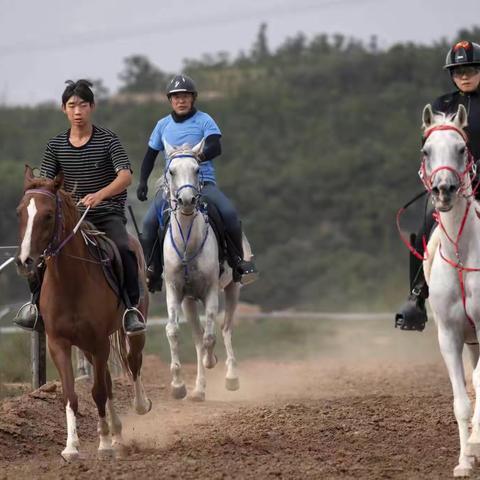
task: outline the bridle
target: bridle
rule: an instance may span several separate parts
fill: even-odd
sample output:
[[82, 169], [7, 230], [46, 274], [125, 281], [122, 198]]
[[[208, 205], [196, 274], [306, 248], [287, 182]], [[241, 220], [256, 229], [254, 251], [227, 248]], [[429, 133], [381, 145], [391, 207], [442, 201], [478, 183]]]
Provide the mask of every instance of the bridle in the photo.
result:
[[[188, 280], [188, 264], [200, 255], [205, 245], [210, 230], [208, 216], [205, 209], [199, 203], [199, 199], [201, 195], [201, 190], [203, 186], [203, 182], [200, 171], [199, 186], [188, 184], [181, 185], [178, 189], [173, 192], [173, 198], [168, 194], [170, 210], [183, 242], [183, 248], [180, 248], [174, 240], [172, 225], [172, 219], [169, 225], [169, 237], [173, 247], [184, 268], [184, 276]], [[187, 256], [187, 251], [194, 223], [199, 214], [202, 216], [205, 224], [205, 233], [199, 248], [195, 251], [193, 255]], [[179, 206], [179, 196], [182, 191], [187, 188], [192, 189], [195, 194], [195, 207], [193, 213], [185, 213]], [[167, 173], [173, 160], [179, 158], [193, 158], [198, 161], [197, 157], [193, 154], [182, 153], [171, 156], [164, 171], [165, 184], [168, 189], [168, 193], [170, 193], [169, 182], [168, 184]], [[183, 215], [189, 216], [194, 215], [186, 233], [184, 232], [178, 219], [177, 214], [179, 212]]]
[[33, 189], [28, 189], [24, 192], [24, 196], [37, 194], [45, 196], [55, 201], [55, 216], [54, 231], [52, 239], [47, 246], [44, 251], [40, 256], [41, 260], [56, 257], [68, 242], [74, 237], [90, 208], [88, 206], [76, 225], [70, 233], [66, 237], [61, 240], [64, 235], [65, 231], [64, 219], [62, 213], [62, 202], [61, 197], [58, 192], [54, 193], [44, 188], [35, 188]]
[[[475, 175], [476, 171], [475, 159], [467, 146], [465, 151], [467, 159], [465, 169], [461, 172], [448, 165], [443, 165], [436, 168], [428, 175], [426, 168], [427, 155], [423, 155], [419, 172], [419, 175], [426, 189], [430, 193], [432, 190], [433, 180], [435, 176], [439, 171], [446, 170], [452, 172], [457, 178], [459, 182], [459, 187], [456, 193], [463, 193], [472, 183], [466, 181], [467, 177], [470, 181], [469, 173]], [[468, 139], [465, 133], [460, 129], [452, 125], [438, 125], [430, 128], [426, 131], [423, 137], [423, 143], [425, 143], [432, 133], [436, 131], [453, 131], [459, 134], [467, 144]]]

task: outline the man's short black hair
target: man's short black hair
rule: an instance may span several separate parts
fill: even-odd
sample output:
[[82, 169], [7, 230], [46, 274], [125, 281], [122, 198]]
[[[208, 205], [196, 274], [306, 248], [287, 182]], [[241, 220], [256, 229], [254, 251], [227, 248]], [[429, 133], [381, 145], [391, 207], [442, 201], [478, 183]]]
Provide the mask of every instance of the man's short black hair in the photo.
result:
[[66, 81], [67, 86], [64, 91], [62, 95], [62, 105], [65, 106], [69, 99], [73, 96], [77, 96], [91, 105], [95, 103], [94, 100], [94, 95], [91, 89], [92, 83], [85, 79], [80, 79], [75, 82], [71, 80]]

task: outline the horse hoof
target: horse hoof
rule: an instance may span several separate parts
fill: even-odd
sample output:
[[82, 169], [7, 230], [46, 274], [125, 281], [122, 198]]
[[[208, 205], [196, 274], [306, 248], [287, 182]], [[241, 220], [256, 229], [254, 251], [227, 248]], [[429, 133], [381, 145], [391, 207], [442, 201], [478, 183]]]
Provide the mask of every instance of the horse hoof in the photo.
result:
[[61, 454], [63, 458], [66, 462], [73, 462], [79, 459], [80, 457], [79, 453], [77, 449], [70, 447], [68, 447], [63, 450]]
[[462, 477], [470, 477], [472, 472], [472, 467], [467, 467], [459, 465], [455, 467], [453, 472], [453, 476], [457, 478]]
[[225, 386], [227, 390], [231, 391], [235, 391], [239, 390], [240, 387], [239, 380], [238, 378], [226, 378], [225, 381]]
[[128, 451], [127, 447], [123, 444], [119, 443], [115, 443], [114, 445], [113, 443], [113, 450], [115, 458], [120, 459], [126, 458], [128, 455]]
[[199, 391], [194, 391], [189, 397], [190, 400], [194, 402], [201, 402], [205, 401], [205, 392]]
[[144, 405], [137, 405], [135, 406], [135, 410], [138, 415], [144, 415], [150, 412], [152, 408], [152, 401], [149, 399], [147, 399], [147, 404], [146, 408]]
[[203, 362], [205, 368], [210, 369], [214, 368], [216, 365], [218, 360], [216, 355], [214, 354], [210, 357], [207, 355], [204, 357]]
[[99, 449], [97, 452], [97, 458], [100, 460], [108, 460], [112, 458], [114, 454], [114, 452], [113, 448], [107, 448], [103, 449]]
[[180, 385], [182, 386], [175, 387], [177, 386], [172, 386], [171, 394], [174, 399], [181, 399], [185, 398], [187, 394], [187, 390], [185, 384]]

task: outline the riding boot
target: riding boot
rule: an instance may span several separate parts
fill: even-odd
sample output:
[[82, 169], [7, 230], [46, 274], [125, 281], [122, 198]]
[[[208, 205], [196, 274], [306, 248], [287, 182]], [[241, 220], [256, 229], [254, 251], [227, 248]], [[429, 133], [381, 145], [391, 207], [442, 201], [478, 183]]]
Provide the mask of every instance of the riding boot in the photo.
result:
[[166, 228], [159, 228], [157, 237], [153, 247], [151, 253], [147, 267], [147, 271], [146, 273], [148, 290], [152, 293], [162, 290], [163, 280], [163, 246]]
[[139, 298], [140, 294], [139, 292], [137, 262], [135, 253], [128, 250], [122, 258], [124, 266], [124, 285], [123, 298], [126, 308], [123, 317], [123, 326], [125, 331], [128, 336], [132, 336], [140, 334], [146, 331], [145, 319], [142, 314], [138, 309]]
[[[395, 328], [398, 327], [403, 330], [410, 330], [423, 331], [427, 320], [425, 301], [428, 297], [428, 288], [424, 276], [422, 261], [410, 253], [410, 286], [411, 292], [406, 302], [402, 306], [399, 311], [395, 316]], [[414, 244], [415, 240], [415, 236], [411, 235], [411, 243]]]
[[39, 303], [41, 287], [43, 279], [44, 269], [45, 268], [39, 267], [35, 276], [28, 280], [31, 293], [31, 301], [21, 306], [13, 320], [13, 323], [17, 326], [27, 331], [38, 331], [40, 332], [44, 330], [43, 320], [39, 312]]
[[257, 280], [258, 272], [254, 263], [253, 260], [244, 260], [243, 255], [242, 233], [241, 222], [239, 222], [238, 228], [232, 229], [225, 231], [227, 258], [228, 263], [232, 269], [234, 282], [239, 282], [245, 285], [252, 283]]

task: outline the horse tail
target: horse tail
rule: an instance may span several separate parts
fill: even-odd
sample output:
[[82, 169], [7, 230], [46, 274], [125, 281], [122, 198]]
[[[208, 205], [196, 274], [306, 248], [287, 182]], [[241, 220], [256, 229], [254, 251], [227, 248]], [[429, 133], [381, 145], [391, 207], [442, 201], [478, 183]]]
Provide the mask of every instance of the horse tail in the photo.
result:
[[111, 357], [115, 365], [121, 369], [122, 373], [126, 374], [129, 378], [133, 380], [133, 374], [130, 368], [128, 360], [128, 349], [127, 338], [123, 328], [120, 328], [110, 336]]

